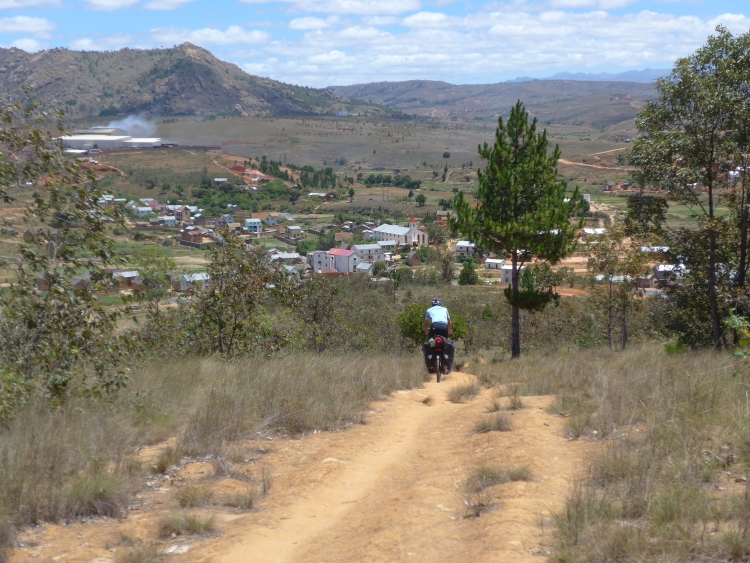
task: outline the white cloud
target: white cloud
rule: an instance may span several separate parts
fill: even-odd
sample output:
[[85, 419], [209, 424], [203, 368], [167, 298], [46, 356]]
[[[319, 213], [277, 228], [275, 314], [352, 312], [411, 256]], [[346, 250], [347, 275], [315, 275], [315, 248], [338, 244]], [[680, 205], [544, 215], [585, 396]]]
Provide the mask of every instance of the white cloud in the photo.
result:
[[80, 38], [70, 42], [69, 48], [73, 50], [84, 51], [109, 51], [116, 50], [129, 45], [133, 44], [133, 36], [125, 34], [118, 34], [95, 39], [87, 38]]
[[639, 2], [641, 0], [551, 0], [549, 5], [553, 8], [566, 8], [570, 9], [581, 8], [589, 8], [605, 10], [610, 10], [625, 7]]
[[259, 44], [267, 42], [271, 36], [267, 32], [255, 30], [246, 30], [240, 26], [235, 25], [223, 30], [211, 28], [206, 28], [195, 30], [190, 30], [178, 28], [156, 28], [151, 30], [150, 34], [153, 40], [163, 45], [180, 44], [184, 42], [189, 42], [199, 45], [225, 45], [248, 44]]
[[301, 18], [292, 19], [289, 23], [289, 28], [293, 30], [312, 30], [323, 29], [329, 27], [330, 23], [323, 19], [315, 17], [303, 17]]
[[35, 39], [31, 38], [24, 38], [13, 41], [11, 44], [11, 46], [21, 49], [27, 52], [32, 53], [37, 52], [44, 49], [44, 46], [40, 42]]
[[419, 9], [421, 5], [420, 0], [240, 0], [244, 3], [251, 4], [262, 4], [274, 1], [290, 4], [297, 10], [303, 12], [319, 12], [331, 14], [348, 14], [369, 15], [398, 14]]
[[152, 0], [148, 2], [142, 6], [147, 9], [156, 10], [172, 10], [180, 8], [193, 0]]
[[104, 11], [112, 11], [133, 6], [137, 4], [138, 0], [86, 0], [89, 8]]
[[622, 0], [594, 0], [599, 9], [583, 11], [544, 8], [540, 3], [533, 12], [527, 6], [517, 5], [515, 9], [477, 10], [457, 16], [434, 11], [418, 11], [399, 20], [403, 27], [391, 32], [377, 25], [391, 25], [395, 20], [378, 20], [374, 17], [362, 17], [362, 25], [353, 25], [348, 21], [322, 29], [310, 30], [297, 40], [275, 40], [261, 46], [248, 57], [233, 58], [247, 71], [285, 81], [320, 86], [357, 83], [381, 80], [399, 80], [420, 78], [439, 79], [461, 83], [487, 83], [523, 75], [548, 75], [563, 70], [655, 68], [668, 68], [676, 58], [688, 54], [701, 45], [720, 22], [734, 32], [745, 32], [750, 26], [750, 17], [740, 14], [726, 14], [711, 18], [644, 11], [624, 14], [609, 13], [603, 9], [604, 3]]
[[365, 16], [362, 21], [369, 26], [382, 26], [393, 25], [399, 21], [396, 17], [390, 16]]
[[57, 25], [44, 18], [39, 18], [23, 16], [17, 16], [6, 18], [0, 18], [0, 33], [24, 33], [45, 34], [57, 29]]
[[62, 4], [60, 0], [0, 0], [0, 9], [21, 9], [33, 7], [58, 7]]
[[420, 12], [407, 17], [403, 21], [403, 25], [414, 28], [421, 27], [441, 27], [449, 24], [449, 17], [442, 13], [428, 12]]

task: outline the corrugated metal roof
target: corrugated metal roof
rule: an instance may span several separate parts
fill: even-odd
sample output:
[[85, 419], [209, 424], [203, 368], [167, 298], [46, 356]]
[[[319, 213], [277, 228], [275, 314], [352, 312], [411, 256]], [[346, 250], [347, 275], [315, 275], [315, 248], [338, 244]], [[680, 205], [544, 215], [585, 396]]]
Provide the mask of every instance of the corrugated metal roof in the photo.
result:
[[401, 236], [406, 235], [409, 231], [409, 227], [401, 227], [393, 225], [385, 224], [374, 229], [375, 232], [377, 232]]

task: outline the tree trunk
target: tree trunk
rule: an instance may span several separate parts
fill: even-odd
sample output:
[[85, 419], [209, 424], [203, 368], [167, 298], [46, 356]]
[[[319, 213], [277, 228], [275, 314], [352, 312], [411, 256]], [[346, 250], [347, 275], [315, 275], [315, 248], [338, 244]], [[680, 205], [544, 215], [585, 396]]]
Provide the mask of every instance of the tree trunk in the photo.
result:
[[[512, 358], [516, 358], [520, 357], [521, 350], [520, 343], [520, 313], [518, 305], [514, 303], [512, 306], [512, 331], [511, 354]], [[511, 286], [512, 294], [515, 300], [518, 294], [519, 288], [518, 256], [516, 251], [513, 251], [512, 256], [512, 269]]]
[[716, 235], [713, 231], [713, 224], [709, 236], [709, 259], [708, 278], [710, 307], [712, 330], [712, 337], [714, 346], [717, 350], [721, 348], [722, 338], [721, 322], [718, 309], [718, 302], [716, 272]]
[[622, 325], [621, 329], [622, 337], [622, 350], [626, 349], [628, 338], [627, 315], [627, 295], [622, 302]]
[[748, 227], [750, 211], [750, 193], [745, 182], [745, 173], [743, 170], [742, 177], [743, 184], [741, 202], [740, 243], [740, 257], [737, 281], [738, 287], [742, 288], [745, 286], [747, 263], [748, 241]]
[[611, 351], [612, 348], [612, 339], [613, 313], [612, 290], [612, 280], [610, 274], [609, 287], [608, 312], [607, 334], [608, 346]]

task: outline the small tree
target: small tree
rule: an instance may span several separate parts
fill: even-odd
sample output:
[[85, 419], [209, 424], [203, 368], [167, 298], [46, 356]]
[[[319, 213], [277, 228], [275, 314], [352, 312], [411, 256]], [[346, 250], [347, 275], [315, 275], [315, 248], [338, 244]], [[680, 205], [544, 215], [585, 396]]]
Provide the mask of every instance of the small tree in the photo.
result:
[[154, 247], [143, 247], [134, 252], [132, 262], [138, 271], [140, 279], [140, 290], [133, 298], [146, 303], [150, 312], [159, 315], [159, 302], [168, 294], [171, 280], [170, 275], [176, 268], [175, 262], [169, 257], [162, 254]]
[[327, 346], [326, 336], [337, 322], [333, 313], [335, 309], [334, 304], [338, 290], [332, 281], [320, 275], [315, 274], [299, 283], [299, 302], [294, 309], [303, 322], [304, 330], [307, 334], [310, 348], [317, 352], [323, 351]]
[[606, 321], [608, 347], [612, 347], [612, 333], [619, 314], [622, 350], [626, 348], [628, 340], [628, 313], [636, 297], [640, 296], [639, 278], [647, 273], [647, 255], [639, 250], [634, 240], [626, 238], [624, 226], [616, 222], [605, 234], [593, 237], [589, 244], [590, 253], [587, 266], [592, 273], [602, 275], [606, 287], [604, 303], [604, 309]]
[[223, 243], [211, 249], [208, 270], [210, 282], [207, 288], [199, 291], [195, 306], [198, 321], [208, 343], [209, 351], [217, 352], [229, 358], [235, 353], [238, 344], [249, 347], [259, 323], [260, 304], [266, 297], [274, 296], [289, 300], [293, 297], [294, 287], [285, 270], [276, 266], [261, 252], [248, 252], [237, 235], [225, 231]]
[[351, 203], [355, 194], [355, 190], [353, 188], [349, 188], [348, 193], [350, 200]]
[[488, 161], [486, 169], [478, 172], [479, 187], [476, 196], [478, 205], [472, 205], [461, 192], [455, 197], [454, 206], [457, 216], [448, 220], [450, 228], [463, 234], [483, 248], [504, 256], [509, 255], [512, 267], [511, 285], [506, 294], [512, 310], [512, 332], [511, 353], [513, 358], [520, 357], [520, 308], [535, 310], [552, 300], [552, 292], [522, 291], [519, 286], [519, 268], [533, 256], [554, 264], [574, 251], [578, 231], [584, 220], [571, 221], [581, 210], [582, 200], [576, 188], [570, 196], [565, 194], [566, 184], [557, 179], [556, 165], [560, 155], [558, 146], [548, 155], [546, 132], [536, 133], [537, 119], [530, 122], [524, 105], [519, 101], [511, 111], [507, 123], [499, 117], [494, 145], [479, 146], [479, 154]]
[[373, 278], [379, 278], [387, 269], [387, 263], [384, 261], [378, 261], [374, 263], [373, 268], [372, 274]]
[[473, 259], [465, 261], [461, 270], [459, 274], [458, 281], [458, 285], [476, 285], [480, 282], [479, 277], [475, 269]]
[[426, 204], [426, 198], [423, 194], [419, 193], [415, 198], [415, 202], [417, 203], [418, 207], [422, 207]]

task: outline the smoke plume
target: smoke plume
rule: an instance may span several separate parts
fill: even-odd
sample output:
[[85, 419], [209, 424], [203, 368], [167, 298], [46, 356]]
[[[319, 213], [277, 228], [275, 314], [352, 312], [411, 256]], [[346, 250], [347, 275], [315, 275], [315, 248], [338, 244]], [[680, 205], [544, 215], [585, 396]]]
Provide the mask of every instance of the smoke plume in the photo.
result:
[[154, 124], [148, 121], [141, 115], [132, 115], [120, 120], [116, 120], [109, 123], [107, 127], [114, 127], [126, 130], [131, 137], [156, 137], [156, 128]]

